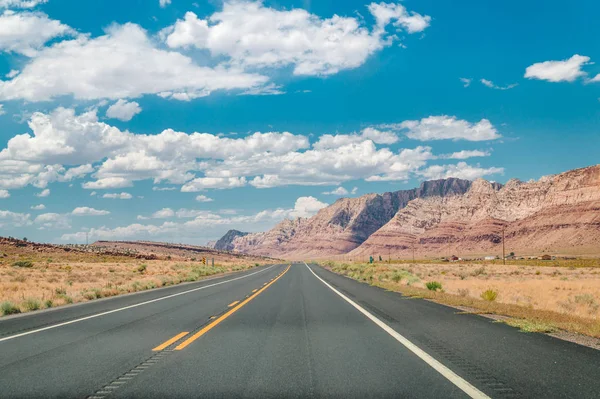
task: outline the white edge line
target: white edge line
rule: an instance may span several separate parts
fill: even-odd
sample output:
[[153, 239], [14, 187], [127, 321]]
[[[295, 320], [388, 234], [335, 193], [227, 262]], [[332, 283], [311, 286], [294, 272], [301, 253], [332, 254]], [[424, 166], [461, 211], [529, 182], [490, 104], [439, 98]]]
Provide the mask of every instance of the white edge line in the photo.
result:
[[212, 287], [230, 282], [249, 277], [256, 274], [264, 272], [275, 266], [274, 264], [272, 266], [256, 272], [224, 281], [200, 287], [174, 294], [154, 299], [112, 310], [61, 323], [33, 330], [10, 336], [2, 338], [0, 338], [0, 342], [9, 340], [40, 332], [83, 321], [122, 311], [138, 307], [144, 305], [183, 295], [200, 290]]
[[381, 328], [421, 359], [447, 379], [464, 392], [471, 398], [489, 399], [491, 398], [475, 387], [424, 351], [386, 324], [359, 305], [330, 285], [320, 277], [304, 262], [305, 266], [310, 270], [313, 275], [329, 288]]

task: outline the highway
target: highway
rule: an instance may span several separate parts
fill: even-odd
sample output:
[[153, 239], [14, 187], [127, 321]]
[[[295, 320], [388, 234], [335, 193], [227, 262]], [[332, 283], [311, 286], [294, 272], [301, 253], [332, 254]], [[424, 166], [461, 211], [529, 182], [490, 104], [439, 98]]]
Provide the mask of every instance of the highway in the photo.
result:
[[421, 299], [412, 299], [336, 275], [314, 264], [296, 263], [290, 265], [265, 266], [209, 280], [0, 319], [0, 398], [151, 398], [224, 397], [457, 398], [600, 398], [600, 351], [567, 342], [543, 334], [527, 334], [477, 315], [461, 314], [455, 309]]

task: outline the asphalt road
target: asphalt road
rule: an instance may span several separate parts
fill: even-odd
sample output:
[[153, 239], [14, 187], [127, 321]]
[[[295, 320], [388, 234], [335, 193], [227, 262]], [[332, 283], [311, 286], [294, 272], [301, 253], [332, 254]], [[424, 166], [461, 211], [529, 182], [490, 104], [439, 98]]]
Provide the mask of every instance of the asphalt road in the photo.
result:
[[0, 398], [61, 398], [328, 397], [463, 398], [467, 397], [518, 398], [600, 398], [600, 352], [540, 334], [527, 334], [478, 316], [459, 314], [454, 309], [419, 299], [410, 299], [333, 274], [317, 266], [301, 264], [264, 267], [211, 280], [13, 317], [0, 319]]

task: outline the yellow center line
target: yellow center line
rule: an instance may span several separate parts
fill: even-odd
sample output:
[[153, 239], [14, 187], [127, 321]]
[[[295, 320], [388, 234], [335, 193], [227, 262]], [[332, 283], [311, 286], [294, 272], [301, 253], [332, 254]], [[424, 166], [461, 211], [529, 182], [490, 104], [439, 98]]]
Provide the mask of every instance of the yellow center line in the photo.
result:
[[160, 351], [166, 348], [180, 339], [189, 334], [189, 332], [181, 332], [181, 333], [170, 339], [166, 341], [160, 345], [154, 348], [153, 351]]
[[255, 293], [211, 323], [206, 326], [202, 329], [177, 346], [174, 350], [182, 350], [216, 326], [226, 319], [264, 291], [273, 284], [280, 278], [290, 269], [289, 265], [288, 268], [274, 280], [266, 285]]
[[227, 306], [230, 307], [231, 307], [239, 303], [239, 301], [236, 301], [232, 302], [232, 303]]

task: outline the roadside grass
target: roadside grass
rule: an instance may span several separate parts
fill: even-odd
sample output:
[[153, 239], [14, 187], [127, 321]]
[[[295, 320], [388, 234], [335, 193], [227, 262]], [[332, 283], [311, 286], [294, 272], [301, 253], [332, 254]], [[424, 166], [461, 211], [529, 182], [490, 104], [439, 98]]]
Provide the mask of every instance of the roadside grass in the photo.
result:
[[188, 282], [199, 281], [207, 277], [254, 268], [256, 263], [217, 264], [213, 267], [196, 262], [153, 260], [145, 261], [128, 258], [125, 262], [120, 258], [118, 263], [65, 263], [55, 259], [51, 262], [36, 263], [29, 267], [19, 270], [11, 264], [0, 264], [0, 316], [33, 311], [74, 303], [94, 300]]
[[[321, 264], [336, 273], [392, 291], [398, 292], [409, 298], [421, 298], [456, 307], [473, 309], [470, 313], [506, 316], [510, 319], [501, 321], [527, 332], [550, 332], [561, 330], [579, 333], [593, 337], [600, 338], [600, 319], [588, 318], [575, 315], [568, 311], [564, 312], [542, 309], [535, 309], [530, 302], [527, 306], [498, 302], [499, 295], [498, 291], [491, 288], [481, 293], [479, 297], [470, 296], [468, 290], [459, 290], [457, 294], [428, 289], [422, 281], [416, 274], [417, 265], [408, 263], [405, 268], [398, 270], [398, 265], [370, 264], [357, 264], [334, 262], [325, 262]], [[597, 304], [593, 296], [577, 295], [579, 305], [594, 308]], [[486, 271], [477, 270], [477, 278], [490, 278]], [[400, 273], [406, 278], [393, 278]]]

